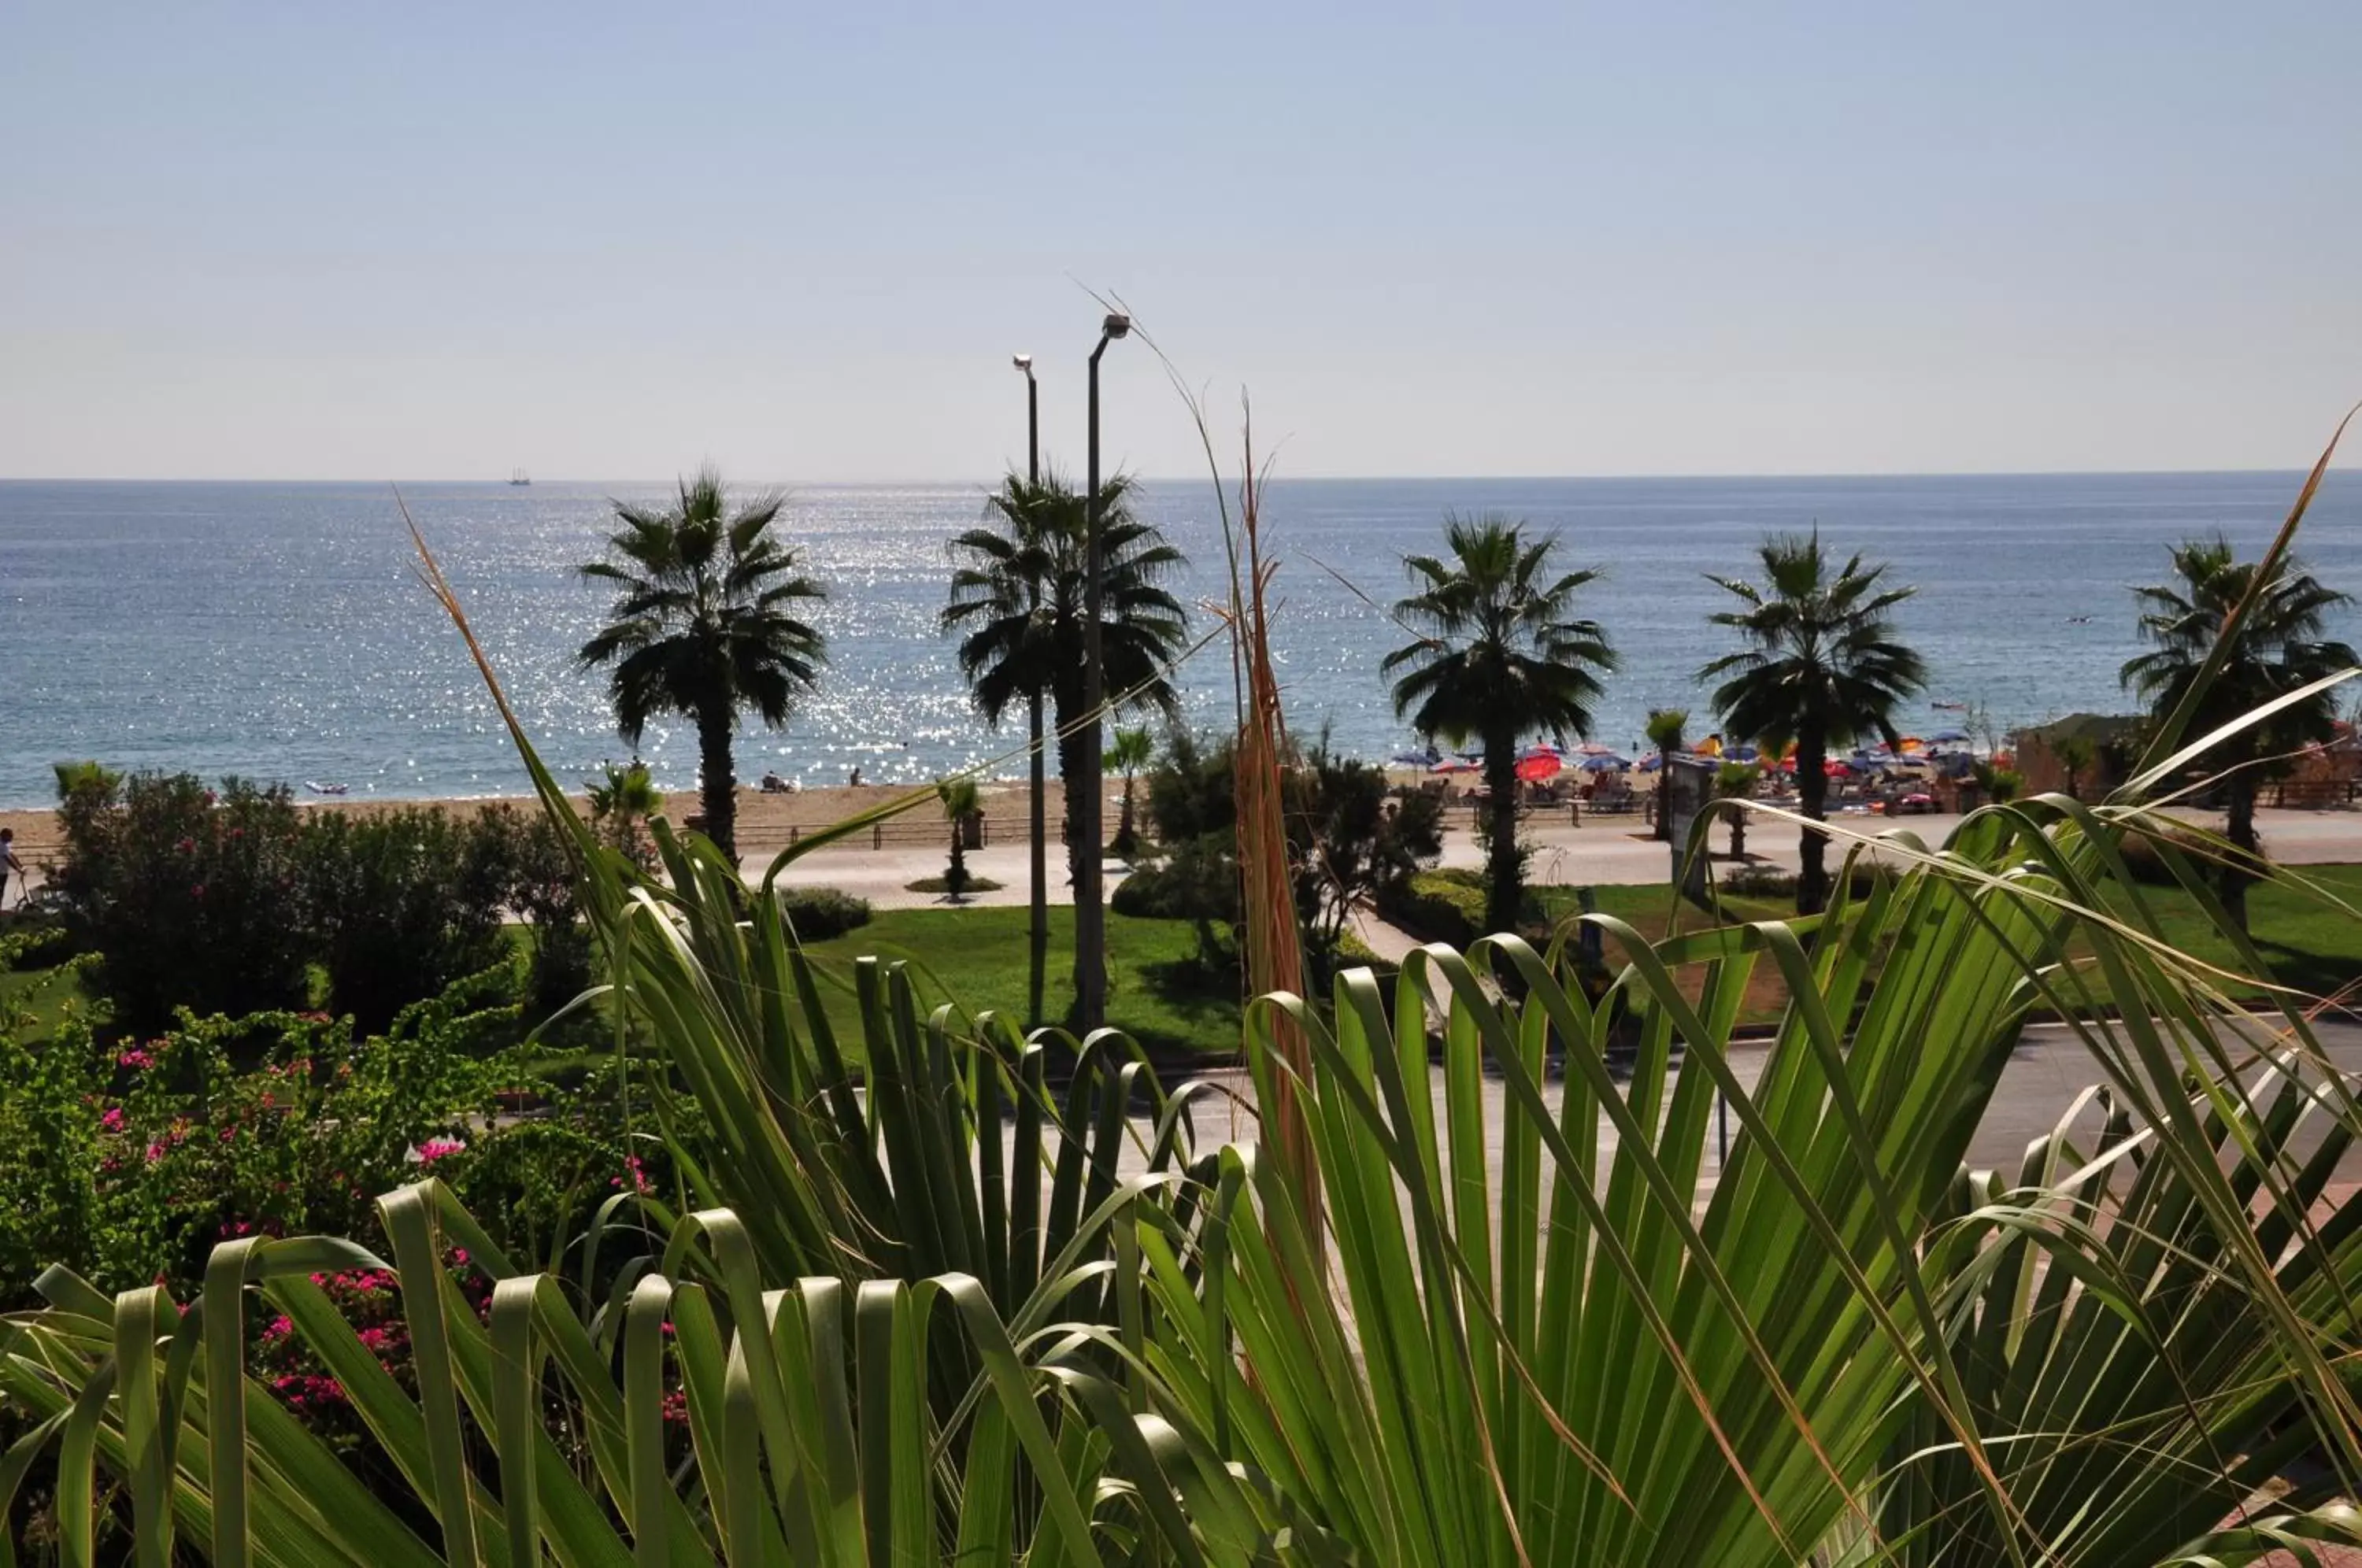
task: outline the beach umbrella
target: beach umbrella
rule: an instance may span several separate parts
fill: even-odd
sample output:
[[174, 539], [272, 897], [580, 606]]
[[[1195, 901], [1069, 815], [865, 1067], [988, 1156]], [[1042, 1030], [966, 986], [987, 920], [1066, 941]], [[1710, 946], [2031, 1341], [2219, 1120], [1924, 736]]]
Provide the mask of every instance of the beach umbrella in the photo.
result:
[[1475, 761], [1463, 759], [1448, 759], [1436, 763], [1429, 771], [1439, 774], [1462, 774], [1481, 771], [1481, 765]]
[[1535, 751], [1520, 758], [1515, 766], [1515, 778], [1523, 782], [1540, 782], [1555, 777], [1564, 767], [1556, 752]]
[[1611, 753], [1585, 756], [1576, 766], [1583, 771], [1599, 773], [1621, 771], [1631, 766], [1628, 760]]
[[1918, 736], [1904, 736], [1895, 744], [1894, 750], [1904, 755], [1915, 755], [1925, 750], [1925, 742]]
[[1390, 761], [1396, 765], [1426, 767], [1433, 766], [1441, 760], [1440, 754], [1431, 746], [1421, 751], [1407, 752], [1396, 755]]
[[1751, 762], [1757, 760], [1759, 753], [1755, 746], [1741, 744], [1729, 746], [1725, 754], [1728, 759], [1737, 762]]
[[1557, 746], [1545, 743], [1539, 743], [1526, 748], [1519, 753], [1519, 760], [1523, 761], [1545, 756], [1553, 758], [1562, 757], [1562, 754]]
[[1937, 732], [1929, 737], [1932, 742], [1947, 744], [1966, 742], [1970, 738], [1966, 732], [1956, 729], [1948, 729]]
[[1836, 778], [1849, 778], [1854, 770], [1849, 763], [1841, 759], [1830, 758], [1824, 763], [1824, 772], [1826, 777]]
[[1614, 756], [1612, 748], [1596, 742], [1584, 742], [1576, 748], [1578, 755], [1588, 756]]
[[1697, 745], [1695, 751], [1696, 755], [1710, 758], [1719, 758], [1724, 749], [1720, 737], [1716, 735], [1710, 735]]

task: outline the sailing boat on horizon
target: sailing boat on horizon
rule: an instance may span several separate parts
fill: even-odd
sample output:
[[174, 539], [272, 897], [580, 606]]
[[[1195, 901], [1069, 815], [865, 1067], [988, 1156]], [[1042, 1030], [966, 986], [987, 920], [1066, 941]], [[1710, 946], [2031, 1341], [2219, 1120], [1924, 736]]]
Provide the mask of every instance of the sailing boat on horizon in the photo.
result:
[[529, 486], [532, 481], [524, 469], [518, 468], [513, 470], [508, 481], [511, 486]]

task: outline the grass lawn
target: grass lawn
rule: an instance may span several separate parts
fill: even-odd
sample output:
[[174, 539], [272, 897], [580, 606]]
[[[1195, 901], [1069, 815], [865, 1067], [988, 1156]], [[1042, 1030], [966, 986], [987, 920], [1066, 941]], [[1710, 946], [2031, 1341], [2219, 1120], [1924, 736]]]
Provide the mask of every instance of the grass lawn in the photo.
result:
[[[2247, 900], [2251, 940], [2270, 972], [2268, 977], [2315, 996], [2330, 996], [2362, 979], [2362, 920], [2341, 911], [2320, 895], [2285, 883], [2251, 888]], [[2192, 900], [2179, 888], [2143, 887], [2139, 891], [2168, 941], [2192, 955], [2236, 971], [2242, 966]], [[2318, 886], [2325, 894], [2362, 910], [2362, 864], [2303, 866], [2287, 868], [2290, 875]], [[2120, 891], [2115, 897], [2119, 913], [2130, 915], [2130, 900]]]
[[[809, 944], [810, 955], [844, 985], [832, 988], [829, 1010], [843, 1043], [856, 1050], [860, 1040], [858, 1013], [851, 989], [853, 959], [866, 955], [907, 960], [927, 1007], [947, 1000], [970, 1012], [997, 1010], [1023, 1026], [1029, 989], [1029, 911], [1021, 906], [880, 911], [869, 923], [840, 937]], [[1239, 1046], [1240, 1006], [1234, 981], [1206, 977], [1196, 964], [1196, 934], [1188, 922], [1129, 917], [1110, 911], [1106, 918], [1109, 968], [1109, 1021], [1156, 1052], [1234, 1051]], [[1073, 910], [1069, 905], [1050, 908], [1044, 1002], [1047, 1021], [1060, 1021], [1073, 996]]]
[[54, 969], [46, 967], [19, 971], [0, 972], [0, 1015], [15, 1016], [20, 1009], [31, 1018], [27, 1039], [41, 1040], [49, 1037], [71, 1004], [82, 1004], [86, 1011], [90, 1001], [78, 975], [59, 976]]
[[[2251, 938], [2270, 972], [2265, 977], [2317, 996], [2330, 995], [2362, 980], [2362, 922], [2301, 888], [2277, 884], [2256, 887], [2248, 895]], [[2169, 942], [2202, 960], [2236, 971], [2242, 966], [2194, 900], [2178, 887], [2144, 887], [2138, 890]], [[1651, 940], [1661, 938], [1672, 923], [1684, 932], [1710, 924], [1708, 913], [1683, 901], [1676, 922], [1668, 922], [1672, 887], [1658, 885], [1596, 888], [1596, 908], [1624, 920]], [[2290, 867], [2290, 871], [2357, 909], [2362, 909], [2362, 864]], [[1785, 991], [1767, 966], [1758, 964], [1741, 1015], [1747, 1022], [1775, 1022], [1785, 1003]], [[1740, 922], [1779, 918], [1794, 911], [1788, 900], [1724, 897], [1725, 917]], [[1579, 909], [1572, 889], [1537, 889], [1553, 921], [1571, 918]], [[2130, 899], [2121, 891], [2114, 896], [2115, 912], [2129, 917]], [[2260, 998], [2260, 988], [2234, 988], [2234, 996]]]

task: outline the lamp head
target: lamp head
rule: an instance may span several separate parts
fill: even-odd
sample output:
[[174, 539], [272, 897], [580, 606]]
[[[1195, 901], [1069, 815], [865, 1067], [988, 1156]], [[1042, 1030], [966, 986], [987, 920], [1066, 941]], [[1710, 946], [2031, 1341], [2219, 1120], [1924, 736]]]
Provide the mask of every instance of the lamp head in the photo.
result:
[[1131, 319], [1127, 314], [1110, 312], [1105, 318], [1103, 325], [1103, 335], [1109, 339], [1120, 339], [1128, 336], [1131, 326]]
[[1032, 356], [1029, 354], [1018, 354], [1011, 357], [1015, 368], [1030, 376], [1032, 372]]

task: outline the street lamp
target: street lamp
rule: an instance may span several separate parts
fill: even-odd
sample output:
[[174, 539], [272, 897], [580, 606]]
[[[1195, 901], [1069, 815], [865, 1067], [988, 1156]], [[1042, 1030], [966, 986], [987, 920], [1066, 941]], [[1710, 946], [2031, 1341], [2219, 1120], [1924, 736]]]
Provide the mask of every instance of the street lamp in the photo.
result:
[[[1044, 735], [1043, 694], [1038, 688], [1029, 695], [1030, 841], [1029, 847], [1029, 1021], [1036, 1027], [1043, 1021], [1048, 944]], [[1025, 376], [1028, 387], [1028, 506], [1040, 504], [1038, 390], [1030, 353], [1012, 356], [1013, 366]], [[1038, 611], [1038, 603], [1028, 608]]]
[[1076, 859], [1076, 971], [1079, 1023], [1087, 1031], [1103, 1024], [1106, 982], [1104, 904], [1102, 896], [1101, 712], [1105, 700], [1101, 629], [1104, 572], [1100, 485], [1098, 373], [1100, 359], [1109, 343], [1128, 337], [1131, 324], [1128, 315], [1109, 312], [1104, 319], [1102, 334], [1088, 360], [1084, 701], [1086, 721], [1079, 760], [1080, 778], [1067, 784], [1083, 791], [1082, 807], [1076, 814], [1083, 835]]
[[1032, 357], [1029, 354], [1012, 355], [1013, 367], [1025, 376], [1028, 385], [1029, 465], [1028, 471], [1028, 485], [1039, 486], [1038, 388], [1032, 370]]

